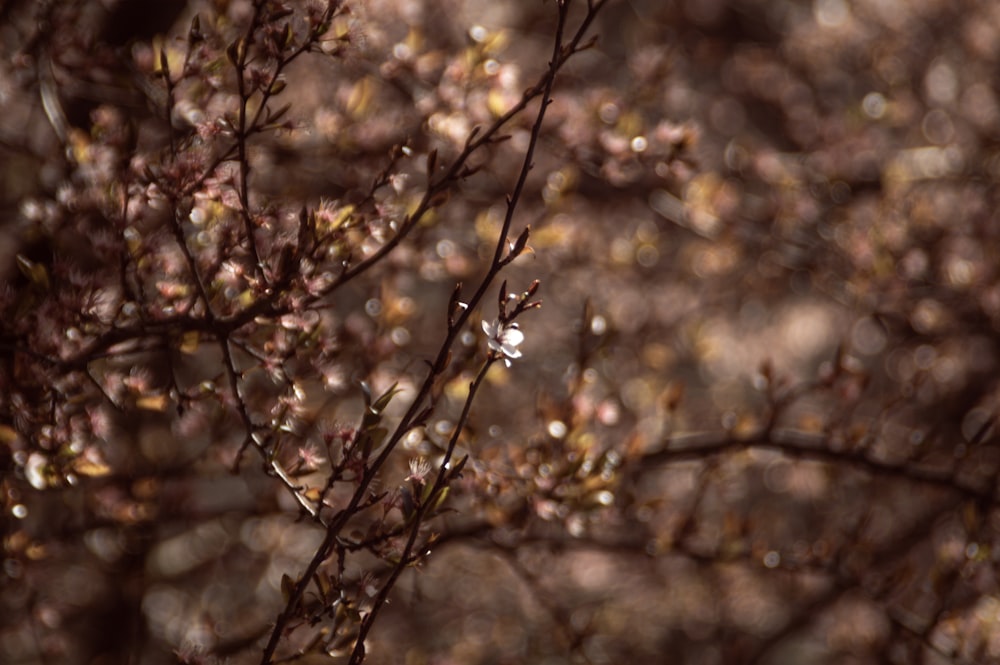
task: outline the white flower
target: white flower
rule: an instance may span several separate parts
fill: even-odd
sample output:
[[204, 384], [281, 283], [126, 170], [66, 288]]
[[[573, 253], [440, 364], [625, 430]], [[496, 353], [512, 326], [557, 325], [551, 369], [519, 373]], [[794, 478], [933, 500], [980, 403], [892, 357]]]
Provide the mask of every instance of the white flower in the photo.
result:
[[483, 319], [482, 326], [487, 336], [489, 348], [493, 351], [503, 353], [505, 366], [510, 367], [510, 359], [520, 358], [522, 354], [516, 347], [524, 341], [524, 335], [518, 328], [517, 323], [511, 323], [505, 326], [498, 320], [489, 323]]
[[423, 457], [411, 459], [409, 462], [410, 475], [405, 479], [409, 481], [414, 481], [421, 485], [423, 485], [432, 469], [430, 463]]

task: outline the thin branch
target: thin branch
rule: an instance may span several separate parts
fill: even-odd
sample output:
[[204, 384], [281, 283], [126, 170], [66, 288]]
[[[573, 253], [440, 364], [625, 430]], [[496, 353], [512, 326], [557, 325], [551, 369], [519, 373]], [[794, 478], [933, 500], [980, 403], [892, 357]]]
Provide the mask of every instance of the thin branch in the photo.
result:
[[429, 510], [436, 508], [442, 492], [453, 474], [450, 462], [460, 436], [468, 420], [474, 400], [489, 369], [495, 360], [491, 359], [484, 362], [475, 378], [470, 384], [462, 412], [456, 424], [434, 482], [429, 491], [425, 492], [426, 499], [421, 502], [412, 518], [412, 524], [408, 538], [398, 562], [374, 599], [372, 607], [362, 622], [349, 665], [361, 665], [365, 656], [365, 640], [396, 582], [405, 569], [419, 558], [414, 552], [420, 530]]
[[728, 431], [681, 434], [675, 435], [664, 441], [659, 449], [642, 455], [631, 462], [633, 475], [656, 467], [676, 462], [705, 459], [711, 456], [756, 449], [776, 451], [793, 458], [847, 465], [876, 476], [900, 478], [953, 491], [963, 496], [992, 503], [997, 500], [995, 487], [976, 486], [960, 479], [954, 471], [929, 468], [908, 463], [896, 464], [875, 458], [863, 450], [839, 451], [830, 447], [829, 434], [817, 434], [791, 429], [764, 429], [741, 436]]
[[340, 537], [340, 533], [356, 512], [369, 487], [398, 444], [418, 419], [437, 379], [448, 366], [452, 346], [503, 266], [502, 257], [514, 210], [520, 198], [533, 158], [545, 111], [549, 103], [555, 75], [569, 57], [576, 52], [580, 41], [603, 2], [597, 3], [585, 18], [569, 44], [565, 46], [562, 37], [568, 11], [568, 2], [559, 2], [559, 20], [552, 58], [548, 70], [534, 90], [529, 90], [518, 104], [502, 117], [477, 142], [470, 138], [465, 149], [438, 183], [429, 187], [417, 209], [396, 235], [366, 260], [349, 269], [330, 287], [330, 291], [364, 272], [400, 242], [430, 208], [430, 202], [443, 183], [449, 183], [456, 178], [469, 155], [496, 133], [503, 124], [522, 110], [533, 97], [541, 94], [542, 98], [530, 141], [515, 188], [508, 201], [508, 212], [497, 242], [492, 263], [474, 295], [451, 325], [424, 382], [380, 452], [360, 479], [350, 500], [329, 522], [324, 539], [289, 594], [284, 608], [279, 614], [261, 659], [262, 665], [269, 665], [283, 633], [313, 577]]

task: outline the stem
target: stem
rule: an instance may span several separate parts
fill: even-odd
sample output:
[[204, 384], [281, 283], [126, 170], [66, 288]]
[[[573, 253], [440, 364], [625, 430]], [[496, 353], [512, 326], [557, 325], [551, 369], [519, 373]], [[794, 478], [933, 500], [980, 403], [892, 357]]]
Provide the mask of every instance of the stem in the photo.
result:
[[[362, 476], [348, 504], [330, 520], [323, 540], [289, 595], [285, 606], [278, 616], [262, 655], [261, 665], [270, 665], [284, 631], [293, 617], [300, 601], [323, 561], [328, 557], [345, 526], [356, 513], [372, 482], [402, 439], [409, 431], [430, 395], [435, 382], [447, 368], [452, 347], [474, 311], [503, 267], [503, 252], [516, 208], [521, 198], [537, 145], [556, 75], [571, 54], [575, 53], [584, 34], [604, 2], [594, 3], [569, 43], [564, 43], [563, 36], [568, 14], [568, 0], [560, 0], [558, 7], [558, 24], [548, 69], [539, 84], [525, 93], [520, 102], [492, 125], [477, 141], [470, 140], [463, 151], [440, 180], [429, 187], [417, 209], [396, 235], [371, 256], [345, 271], [328, 292], [362, 273], [396, 247], [430, 208], [430, 200], [457, 178], [461, 168], [474, 150], [488, 142], [509, 119], [521, 111], [536, 96], [541, 95], [540, 106], [532, 128], [530, 141], [513, 191], [507, 200], [507, 211], [496, 245], [491, 265], [465, 309], [454, 320], [423, 383], [397, 426], [378, 455]], [[363, 639], [359, 638], [360, 652], [357, 645], [351, 663], [360, 663], [363, 658]], [[391, 582], [385, 590], [386, 595], [391, 589]]]
[[422, 524], [428, 510], [437, 503], [437, 497], [448, 481], [450, 463], [458, 441], [470, 414], [475, 397], [495, 359], [490, 357], [481, 367], [475, 378], [470, 384], [469, 391], [460, 416], [451, 437], [431, 490], [427, 494], [427, 499], [420, 504], [413, 516], [413, 523], [404, 549], [397, 564], [375, 598], [371, 609], [362, 622], [349, 665], [361, 665], [365, 656], [365, 640], [372, 627], [377, 616], [386, 603], [390, 592], [405, 568], [418, 558], [413, 553]]

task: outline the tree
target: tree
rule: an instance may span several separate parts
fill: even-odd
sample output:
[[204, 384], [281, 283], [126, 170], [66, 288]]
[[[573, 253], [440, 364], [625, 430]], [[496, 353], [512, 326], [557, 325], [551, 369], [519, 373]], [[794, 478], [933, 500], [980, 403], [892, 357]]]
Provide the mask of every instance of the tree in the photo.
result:
[[[4, 662], [663, 662], [986, 662], [996, 658], [996, 345], [1000, 308], [992, 177], [996, 117], [988, 33], [1000, 30], [987, 7], [912, 7], [905, 19], [841, 2], [794, 3], [516, 2], [488, 13], [485, 3], [175, 2], [144, 16], [132, 1], [7, 5], [9, 115], [32, 131], [4, 134], [10, 217], [0, 348], [0, 433], [4, 446]], [[911, 51], [914, 36], [938, 30], [943, 38], [933, 60]]]

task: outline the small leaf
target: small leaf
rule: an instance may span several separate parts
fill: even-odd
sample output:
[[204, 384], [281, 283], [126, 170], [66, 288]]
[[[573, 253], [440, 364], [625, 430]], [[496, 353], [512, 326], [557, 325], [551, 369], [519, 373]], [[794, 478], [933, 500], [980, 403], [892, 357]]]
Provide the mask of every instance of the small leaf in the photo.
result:
[[165, 79], [169, 80], [169, 74], [170, 76], [168, 57], [166, 52], [163, 48], [160, 51], [159, 63], [160, 61], [160, 73]]
[[245, 57], [246, 49], [246, 42], [244, 38], [239, 38], [230, 44], [226, 51], [227, 56], [231, 63], [236, 66], [242, 66]]
[[288, 603], [294, 590], [294, 583], [291, 577], [287, 573], [282, 575], [281, 580], [281, 590], [284, 602]]
[[33, 261], [21, 254], [16, 254], [16, 260], [18, 267], [22, 274], [30, 280], [33, 285], [45, 291], [50, 288], [50, 282], [47, 270], [44, 265]]
[[189, 43], [193, 45], [201, 42], [204, 38], [200, 28], [200, 17], [197, 13], [192, 19], [188, 34]]
[[136, 400], [136, 406], [140, 409], [151, 411], [156, 411], [161, 412], [165, 410], [168, 404], [168, 396], [165, 394], [154, 395], [142, 396]]
[[0, 424], [0, 444], [9, 445], [17, 441], [19, 436], [16, 430], [9, 426]]
[[348, 96], [346, 107], [349, 114], [356, 119], [360, 119], [364, 116], [368, 114], [372, 100], [376, 91], [376, 84], [372, 81], [370, 77], [366, 77], [354, 84]]
[[433, 195], [428, 202], [428, 207], [433, 208], [440, 207], [449, 201], [451, 195], [449, 190], [442, 190]]
[[89, 477], [102, 477], [107, 475], [111, 472], [111, 468], [103, 462], [91, 460], [86, 457], [79, 457], [74, 460], [72, 465], [75, 472], [82, 476]]
[[473, 166], [466, 166], [459, 172], [458, 177], [464, 179], [476, 173], [482, 169], [482, 165], [477, 165]]
[[449, 475], [449, 479], [455, 479], [460, 477], [461, 473], [465, 466], [468, 460], [469, 456], [465, 454], [458, 462], [450, 471]]
[[449, 487], [445, 486], [440, 491], [434, 498], [431, 507], [431, 513], [436, 512], [446, 500], [448, 496], [450, 489]]
[[412, 428], [421, 427], [425, 425], [428, 419], [434, 410], [434, 406], [428, 406], [423, 409], [417, 416], [415, 416], [412, 422]]
[[385, 393], [381, 395], [369, 409], [374, 413], [380, 414], [388, 405], [392, 398], [397, 394], [403, 390], [397, 387], [399, 382], [395, 382]]
[[599, 42], [599, 35], [594, 35], [581, 45], [577, 47], [576, 51], [579, 52], [591, 49]]
[[425, 503], [430, 499], [431, 495], [434, 491], [436, 486], [434, 482], [429, 482], [424, 484], [421, 493], [421, 498], [420, 496], [421, 503]]
[[256, 302], [256, 297], [252, 289], [248, 288], [236, 296], [236, 301], [241, 308], [248, 308]]
[[530, 235], [530, 226], [526, 226], [511, 248], [509, 255], [510, 260], [518, 256], [523, 252]]
[[333, 587], [331, 578], [329, 574], [320, 570], [314, 577], [316, 584], [324, 598], [329, 598]]
[[197, 351], [199, 347], [200, 337], [200, 331], [188, 331], [183, 334], [178, 348], [181, 353], [187, 354], [191, 354]]
[[367, 460], [373, 451], [379, 447], [388, 434], [388, 429], [384, 427], [379, 427], [369, 426], [361, 435], [360, 445], [361, 447], [362, 459]]

